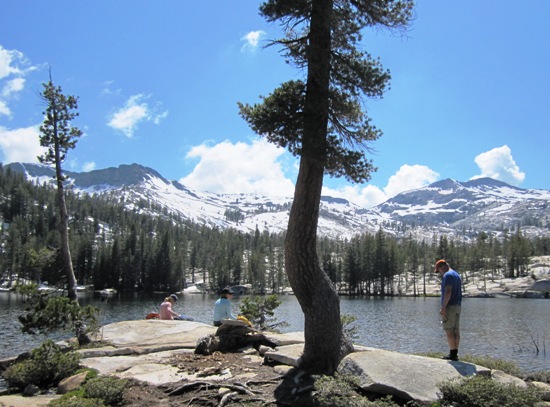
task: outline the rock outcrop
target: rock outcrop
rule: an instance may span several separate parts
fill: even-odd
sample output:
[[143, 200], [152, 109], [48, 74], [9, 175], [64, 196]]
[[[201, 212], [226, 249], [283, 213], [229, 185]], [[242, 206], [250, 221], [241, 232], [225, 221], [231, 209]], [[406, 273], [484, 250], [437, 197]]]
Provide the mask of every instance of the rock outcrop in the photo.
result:
[[[199, 322], [179, 321], [141, 320], [114, 323], [103, 327], [97, 339], [109, 344], [100, 348], [80, 350], [82, 366], [95, 369], [102, 375], [112, 375], [124, 378], [134, 378], [155, 386], [182, 381], [190, 382], [203, 380], [199, 372], [195, 374], [183, 371], [171, 363], [174, 357], [183, 353], [192, 354], [199, 338], [215, 333], [216, 328]], [[485, 375], [505, 383], [511, 383], [518, 386], [525, 386], [525, 382], [517, 378], [470, 363], [448, 361], [364, 347], [357, 347], [355, 352], [345, 357], [338, 369], [340, 373], [353, 375], [359, 378], [360, 385], [366, 391], [398, 397], [403, 400], [416, 400], [424, 402], [433, 402], [438, 399], [439, 385], [442, 381], [473, 375]], [[265, 351], [265, 361], [299, 368], [303, 351], [304, 337], [302, 332], [282, 334], [266, 334], [268, 338], [278, 344], [278, 348]], [[217, 374], [208, 376], [210, 381], [222, 381], [231, 377], [229, 372], [222, 370]], [[0, 396], [0, 404], [12, 405], [13, 401]], [[254, 354], [260, 364], [262, 359], [260, 355]], [[250, 353], [242, 357], [251, 357]]]

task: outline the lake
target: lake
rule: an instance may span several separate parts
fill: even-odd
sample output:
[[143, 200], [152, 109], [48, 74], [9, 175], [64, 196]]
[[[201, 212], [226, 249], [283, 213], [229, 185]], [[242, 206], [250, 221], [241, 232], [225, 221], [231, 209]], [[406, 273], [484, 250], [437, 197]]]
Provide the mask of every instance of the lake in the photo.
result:
[[[461, 321], [461, 341], [460, 354], [486, 355], [512, 361], [526, 371], [550, 369], [550, 358], [546, 350], [550, 351], [550, 300], [537, 299], [485, 298], [464, 298]], [[357, 316], [357, 321], [353, 324], [358, 328], [357, 337], [353, 340], [357, 344], [406, 353], [441, 352], [445, 354], [448, 350], [444, 333], [441, 328], [438, 315], [439, 298], [355, 298], [341, 297], [341, 313]], [[143, 319], [149, 312], [156, 312], [164, 294], [128, 293], [118, 294], [106, 301], [101, 301], [98, 293], [78, 293], [81, 304], [90, 304], [99, 307], [102, 325], [123, 320]], [[16, 294], [0, 292], [0, 359], [32, 349], [45, 338], [25, 335], [20, 332], [17, 316], [23, 312], [22, 296]], [[213, 295], [190, 294], [185, 296], [180, 295], [180, 301], [176, 304], [175, 311], [191, 316], [200, 322], [211, 323], [213, 304], [216, 299]], [[281, 296], [282, 304], [276, 311], [277, 320], [290, 324], [280, 330], [284, 332], [303, 331], [303, 316], [295, 296]], [[237, 315], [240, 298], [233, 299], [233, 312]]]

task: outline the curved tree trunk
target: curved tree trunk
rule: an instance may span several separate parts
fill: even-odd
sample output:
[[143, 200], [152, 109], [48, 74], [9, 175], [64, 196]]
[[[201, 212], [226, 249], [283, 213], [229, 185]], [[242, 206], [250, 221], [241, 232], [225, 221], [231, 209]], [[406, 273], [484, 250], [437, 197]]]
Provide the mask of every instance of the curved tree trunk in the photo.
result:
[[322, 167], [308, 159], [302, 158], [300, 169], [285, 242], [285, 262], [290, 284], [296, 296], [304, 314], [304, 326], [305, 340], [304, 353], [302, 359], [302, 368], [315, 373], [331, 374], [335, 372], [342, 358], [353, 350], [351, 342], [344, 336], [340, 318], [340, 305], [337, 293], [332, 283], [324, 271], [320, 268], [316, 246], [316, 233], [323, 174]]
[[306, 96], [304, 111], [304, 130], [300, 165], [285, 243], [285, 264], [290, 283], [303, 311], [305, 320], [305, 342], [302, 367], [310, 372], [331, 374], [335, 372], [343, 356], [352, 350], [352, 345], [343, 333], [340, 317], [339, 297], [329, 278], [320, 267], [317, 251], [317, 228], [326, 155], [329, 97], [332, 0], [314, 0], [312, 6], [308, 58], [308, 72]]

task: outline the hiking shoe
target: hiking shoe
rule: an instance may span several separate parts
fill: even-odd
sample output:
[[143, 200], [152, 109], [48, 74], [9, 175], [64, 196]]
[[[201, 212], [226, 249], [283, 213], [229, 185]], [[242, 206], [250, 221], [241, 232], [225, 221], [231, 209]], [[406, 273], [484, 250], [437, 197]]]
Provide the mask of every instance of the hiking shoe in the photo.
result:
[[459, 361], [458, 356], [446, 355], [447, 356], [443, 356], [442, 359], [446, 360], [455, 361]]

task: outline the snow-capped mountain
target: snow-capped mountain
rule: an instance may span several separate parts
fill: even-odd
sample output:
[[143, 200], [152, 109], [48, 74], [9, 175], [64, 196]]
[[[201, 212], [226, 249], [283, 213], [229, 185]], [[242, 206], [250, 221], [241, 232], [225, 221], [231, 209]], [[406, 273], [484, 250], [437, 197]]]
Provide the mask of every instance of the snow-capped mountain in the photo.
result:
[[457, 230], [472, 229], [479, 231], [501, 231], [505, 229], [514, 230], [519, 225], [531, 234], [550, 234], [550, 190], [532, 190], [523, 189], [489, 178], [481, 178], [465, 182], [459, 182], [449, 179], [440, 181], [423, 188], [402, 193], [374, 208], [373, 211], [381, 215], [388, 215], [393, 219], [410, 224], [428, 226], [450, 227]]
[[[514, 230], [519, 224], [528, 235], [550, 235], [550, 191], [521, 189], [489, 178], [483, 178], [461, 183], [450, 179], [437, 182], [426, 187], [402, 193], [373, 208], [365, 209], [344, 199], [322, 196], [318, 232], [320, 236], [347, 238], [362, 232], [375, 232], [381, 228], [388, 233], [428, 240], [441, 233], [451, 234], [468, 238], [475, 237], [481, 230], [498, 235], [505, 229]], [[169, 181], [154, 170], [137, 164], [80, 173], [66, 171], [73, 191], [94, 195], [116, 196], [132, 210], [143, 206], [137, 204], [144, 201], [155, 204], [194, 222], [220, 228], [233, 228], [247, 232], [257, 229], [277, 233], [286, 230], [292, 197], [281, 197], [252, 194], [218, 194], [193, 190], [175, 181]], [[15, 163], [5, 166], [25, 174], [27, 178], [37, 183], [52, 182], [53, 169], [44, 165]]]

